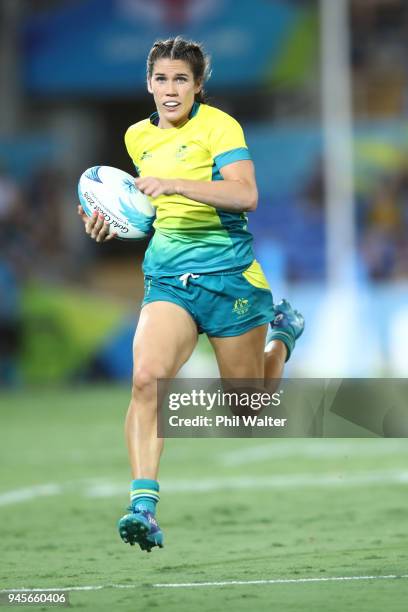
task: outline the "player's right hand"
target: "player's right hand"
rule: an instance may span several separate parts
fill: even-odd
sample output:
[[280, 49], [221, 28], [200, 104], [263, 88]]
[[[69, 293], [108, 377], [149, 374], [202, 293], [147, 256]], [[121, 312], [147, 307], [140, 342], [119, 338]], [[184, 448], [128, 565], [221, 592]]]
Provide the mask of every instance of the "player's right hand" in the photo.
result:
[[102, 242], [106, 242], [116, 237], [116, 233], [109, 234], [110, 228], [110, 224], [105, 221], [103, 215], [99, 215], [95, 211], [92, 217], [88, 217], [81, 205], [78, 205], [77, 209], [78, 213], [82, 220], [84, 224], [86, 233], [93, 239], [98, 243]]

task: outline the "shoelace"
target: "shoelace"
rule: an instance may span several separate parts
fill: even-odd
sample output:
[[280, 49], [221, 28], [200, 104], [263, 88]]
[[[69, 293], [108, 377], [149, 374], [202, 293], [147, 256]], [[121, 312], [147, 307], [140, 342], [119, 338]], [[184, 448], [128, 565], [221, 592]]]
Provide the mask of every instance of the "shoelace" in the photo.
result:
[[183, 286], [186, 287], [190, 278], [196, 279], [194, 278], [199, 278], [200, 275], [199, 274], [189, 273], [185, 273], [179, 277], [179, 280], [182, 281]]

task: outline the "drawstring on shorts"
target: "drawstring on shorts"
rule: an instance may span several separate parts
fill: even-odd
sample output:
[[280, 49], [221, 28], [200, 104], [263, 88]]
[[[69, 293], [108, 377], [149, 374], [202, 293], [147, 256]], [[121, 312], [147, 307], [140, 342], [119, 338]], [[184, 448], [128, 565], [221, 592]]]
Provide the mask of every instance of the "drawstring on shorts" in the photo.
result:
[[179, 279], [182, 283], [184, 287], [187, 287], [189, 280], [190, 277], [194, 279], [197, 278], [199, 278], [200, 275], [189, 272], [180, 276]]

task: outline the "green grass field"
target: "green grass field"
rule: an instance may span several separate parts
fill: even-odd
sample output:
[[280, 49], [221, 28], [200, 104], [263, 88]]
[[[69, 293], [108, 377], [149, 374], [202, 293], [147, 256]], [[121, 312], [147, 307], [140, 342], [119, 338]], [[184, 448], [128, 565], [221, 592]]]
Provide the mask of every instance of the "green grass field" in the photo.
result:
[[[1, 528], [1, 589], [93, 586], [101, 589], [70, 591], [71, 607], [83, 610], [155, 610], [189, 612], [225, 609], [291, 611], [407, 611], [408, 594], [407, 528], [408, 447], [404, 440], [380, 439], [273, 439], [173, 439], [166, 442], [160, 477], [162, 493], [158, 516], [165, 535], [165, 548], [148, 554], [122, 543], [116, 531], [116, 522], [128, 503], [129, 474], [123, 436], [123, 420], [129, 392], [124, 388], [91, 388], [75, 390], [47, 390], [0, 396], [1, 448], [0, 522]], [[302, 582], [302, 578], [367, 577], [372, 579]], [[165, 587], [157, 584], [213, 583], [206, 586]], [[250, 581], [273, 581], [281, 579], [292, 582], [246, 584]], [[241, 580], [244, 584], [213, 584]]]

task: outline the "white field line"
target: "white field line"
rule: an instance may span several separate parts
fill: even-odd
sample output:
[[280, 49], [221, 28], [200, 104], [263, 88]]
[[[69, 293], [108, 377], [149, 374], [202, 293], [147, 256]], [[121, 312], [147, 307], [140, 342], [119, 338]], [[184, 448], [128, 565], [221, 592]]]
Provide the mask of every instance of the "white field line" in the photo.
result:
[[362, 457], [383, 456], [397, 454], [408, 454], [408, 445], [405, 440], [393, 439], [374, 439], [360, 440], [356, 445], [356, 440], [314, 439], [273, 440], [269, 442], [246, 448], [240, 448], [222, 453], [217, 458], [222, 465], [235, 467], [263, 461], [267, 459], [276, 458], [276, 459], [289, 457], [304, 458], [339, 457]]
[[[245, 477], [230, 477], [206, 479], [163, 481], [161, 485], [161, 491], [167, 495], [186, 492], [205, 493], [223, 490], [270, 489], [318, 488], [332, 486], [349, 487], [373, 484], [402, 484], [408, 482], [408, 471], [393, 471], [380, 472], [376, 471], [347, 474], [342, 473], [317, 475], [308, 473], [304, 474], [291, 474], [260, 477], [255, 476]], [[124, 486], [113, 483], [105, 482], [88, 487], [86, 497], [110, 497], [123, 494]]]
[[[167, 495], [185, 493], [205, 493], [217, 491], [224, 491], [256, 489], [285, 490], [299, 488], [342, 487], [344, 488], [358, 486], [383, 484], [388, 485], [399, 485], [408, 483], [408, 470], [394, 470], [385, 471], [366, 471], [351, 473], [345, 473], [317, 474], [313, 473], [295, 474], [284, 474], [268, 476], [228, 477], [205, 479], [184, 480], [180, 479], [163, 481], [161, 491]], [[0, 495], [0, 507], [32, 500], [44, 496], [58, 495], [70, 493], [87, 498], [99, 498], [121, 496], [126, 495], [128, 488], [128, 483], [97, 479], [88, 479], [64, 484], [48, 484], [7, 491]]]
[[213, 582], [191, 583], [163, 583], [153, 584], [152, 587], [163, 588], [197, 587], [218, 586], [251, 585], [265, 585], [286, 584], [309, 583], [331, 582], [340, 581], [377, 580], [398, 579], [408, 578], [408, 575], [384, 575], [382, 576], [355, 576], [333, 577], [300, 578], [296, 579], [266, 579], [262, 580], [236, 581], [223, 581]]
[[[253, 585], [299, 584], [331, 582], [337, 582], [371, 580], [383, 580], [406, 579], [408, 575], [370, 575], [366, 576], [342, 576], [307, 578], [285, 579], [276, 579], [250, 580], [245, 581], [241, 580], [182, 583], [158, 583], [149, 585], [154, 588], [179, 588], [202, 587]], [[49, 592], [68, 591], [93, 591], [111, 588], [114, 589], [140, 589], [141, 584], [105, 584], [103, 585], [71, 586], [51, 587], [44, 587], [28, 588], [24, 587], [5, 589], [0, 589], [0, 593], [27, 592], [34, 592], [45, 591]]]
[[6, 492], [0, 494], [0, 506], [29, 501], [36, 498], [46, 496], [51, 496], [61, 494], [63, 493], [64, 487], [57, 484], [44, 484], [25, 488], [17, 489]]

